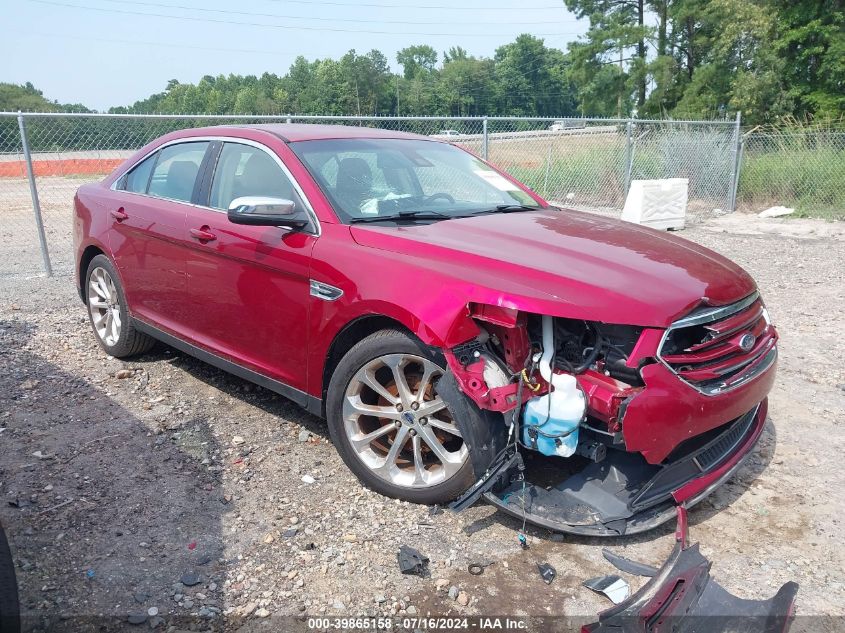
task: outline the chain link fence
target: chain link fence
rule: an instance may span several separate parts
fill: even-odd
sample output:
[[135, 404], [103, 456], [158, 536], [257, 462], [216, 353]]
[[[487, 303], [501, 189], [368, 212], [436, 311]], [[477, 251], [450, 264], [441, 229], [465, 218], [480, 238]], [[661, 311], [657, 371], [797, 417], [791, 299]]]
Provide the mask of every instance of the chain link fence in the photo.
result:
[[845, 219], [845, 126], [817, 129], [796, 126], [784, 129], [755, 129], [743, 135], [741, 150], [741, 172], [737, 203], [740, 210], [757, 211], [773, 206], [794, 207], [800, 216], [809, 214], [836, 219]]
[[0, 275], [35, 274], [42, 270], [42, 259], [37, 226], [33, 212], [32, 200], [23, 153], [19, 126], [16, 118], [6, 117], [0, 119], [0, 198], [3, 202], [2, 219], [0, 223]]
[[[324, 123], [376, 127], [418, 133], [464, 146], [519, 179], [548, 200], [567, 207], [619, 216], [632, 179], [688, 178], [690, 220], [695, 221], [734, 207], [740, 144], [738, 121], [667, 121], [493, 117], [456, 118], [295, 116], [291, 117], [51, 114], [0, 113], [0, 193], [5, 201], [0, 256], [0, 274], [37, 274], [52, 267], [58, 275], [72, 271], [72, 203], [75, 190], [84, 183], [101, 179], [141, 146], [172, 130], [212, 125], [262, 123]], [[41, 249], [39, 232], [42, 228], [46, 249]], [[32, 179], [26, 162], [30, 156]]]
[[527, 184], [547, 199], [567, 207], [619, 216], [632, 180], [640, 179], [685, 178], [689, 181], [689, 214], [693, 221], [707, 217], [714, 211], [730, 209], [732, 205], [738, 128], [733, 122], [634, 121], [594, 119], [570, 119], [556, 121], [497, 121], [490, 125], [488, 158], [493, 163]]

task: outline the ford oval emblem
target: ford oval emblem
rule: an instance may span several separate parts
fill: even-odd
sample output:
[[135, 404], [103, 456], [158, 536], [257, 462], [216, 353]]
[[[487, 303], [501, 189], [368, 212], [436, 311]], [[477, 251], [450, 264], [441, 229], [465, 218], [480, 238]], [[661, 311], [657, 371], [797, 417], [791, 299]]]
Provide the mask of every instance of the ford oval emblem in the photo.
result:
[[401, 417], [406, 423], [412, 425], [415, 421], [415, 417], [413, 413], [407, 411], [403, 413], [402, 413]]
[[739, 346], [742, 351], [747, 352], [752, 350], [756, 342], [756, 338], [753, 334], [747, 333], [742, 336], [739, 341]]

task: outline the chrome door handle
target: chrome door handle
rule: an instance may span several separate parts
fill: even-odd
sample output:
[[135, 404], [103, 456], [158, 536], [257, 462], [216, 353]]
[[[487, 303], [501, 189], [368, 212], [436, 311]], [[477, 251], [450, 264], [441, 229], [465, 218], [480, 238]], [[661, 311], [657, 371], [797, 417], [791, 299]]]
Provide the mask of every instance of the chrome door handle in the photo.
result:
[[129, 218], [129, 216], [124, 210], [122, 206], [116, 210], [112, 210], [110, 213], [114, 219], [118, 222], [122, 222]]
[[198, 240], [202, 242], [208, 242], [213, 241], [217, 239], [215, 235], [208, 230], [208, 227], [204, 227], [196, 230], [196, 228], [190, 229], [190, 233], [193, 238]]

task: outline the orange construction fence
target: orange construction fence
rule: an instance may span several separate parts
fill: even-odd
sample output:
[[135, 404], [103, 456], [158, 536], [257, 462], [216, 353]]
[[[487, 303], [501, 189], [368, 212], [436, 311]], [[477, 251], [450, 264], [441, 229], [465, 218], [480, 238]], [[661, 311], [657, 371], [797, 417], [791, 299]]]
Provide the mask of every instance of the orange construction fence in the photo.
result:
[[[64, 176], [108, 174], [115, 168], [122, 163], [124, 159], [118, 158], [91, 159], [85, 158], [70, 159], [40, 160], [33, 161], [33, 168], [36, 176]], [[23, 178], [27, 174], [25, 161], [0, 161], [0, 177]]]

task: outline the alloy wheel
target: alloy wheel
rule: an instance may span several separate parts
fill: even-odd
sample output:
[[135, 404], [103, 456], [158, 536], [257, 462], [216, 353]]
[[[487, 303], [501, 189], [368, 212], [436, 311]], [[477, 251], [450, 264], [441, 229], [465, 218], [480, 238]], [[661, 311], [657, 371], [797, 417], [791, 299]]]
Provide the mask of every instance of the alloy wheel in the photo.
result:
[[97, 267], [90, 273], [88, 287], [88, 307], [94, 329], [100, 339], [108, 346], [114, 346], [119, 339], [121, 331], [121, 321], [119, 295], [114, 282], [108, 271], [101, 267]]
[[355, 454], [374, 474], [394, 485], [415, 488], [434, 486], [448, 480], [457, 473], [468, 459], [467, 448], [446, 404], [434, 391], [433, 384], [443, 373], [443, 369], [431, 361], [413, 354], [387, 354], [371, 360], [358, 370], [349, 383], [344, 395], [342, 416], [346, 435]]

